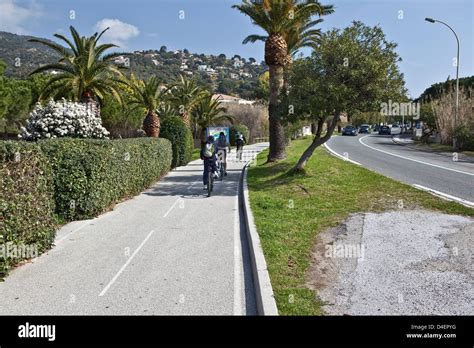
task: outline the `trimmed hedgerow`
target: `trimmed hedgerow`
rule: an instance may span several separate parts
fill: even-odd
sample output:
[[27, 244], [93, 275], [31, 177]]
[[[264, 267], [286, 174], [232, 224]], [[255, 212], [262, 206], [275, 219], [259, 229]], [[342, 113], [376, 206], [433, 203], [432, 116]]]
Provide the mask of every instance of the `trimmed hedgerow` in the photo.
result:
[[23, 259], [34, 257], [50, 248], [54, 240], [56, 226], [54, 216], [54, 205], [51, 168], [47, 159], [36, 144], [13, 141], [0, 141], [0, 279], [7, 275], [8, 270]]
[[101, 140], [61, 138], [37, 142], [50, 162], [53, 170], [54, 193], [57, 214], [66, 220], [91, 218], [105, 211], [112, 205], [123, 199], [137, 194], [148, 187], [171, 169], [172, 153], [171, 143], [167, 139], [145, 138], [110, 140]]
[[107, 210], [110, 206], [127, 197], [137, 194], [150, 186], [170, 169], [172, 158], [172, 145], [167, 139], [143, 138], [116, 140], [98, 140], [62, 138], [44, 140], [34, 143], [11, 141], [0, 141], [0, 279], [4, 277], [13, 266], [22, 260], [37, 256], [50, 248], [54, 240], [57, 221], [91, 218]]
[[185, 165], [189, 163], [192, 157], [193, 145], [193, 139], [192, 134], [181, 118], [173, 116], [161, 118], [160, 137], [170, 140], [172, 144], [173, 155], [172, 168]]

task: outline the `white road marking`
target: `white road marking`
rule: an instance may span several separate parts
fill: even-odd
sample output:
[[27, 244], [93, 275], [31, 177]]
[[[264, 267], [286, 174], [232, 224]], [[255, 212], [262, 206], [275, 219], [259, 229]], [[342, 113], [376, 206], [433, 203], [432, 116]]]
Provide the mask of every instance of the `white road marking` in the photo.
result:
[[108, 290], [118, 278], [130, 263], [132, 260], [144, 245], [154, 232], [154, 230], [152, 230], [146, 237], [139, 246], [133, 253], [129, 258], [127, 261], [120, 269], [117, 273], [102, 291], [99, 295], [99, 297], [101, 297], [105, 295], [105, 294]]
[[437, 196], [446, 200], [453, 201], [454, 201], [468, 207], [473, 208], [474, 208], [474, 202], [473, 202], [454, 196], [435, 190], [421, 185], [415, 184], [411, 185], [416, 189], [422, 190]]
[[359, 166], [362, 166], [361, 163], [355, 161], [345, 157], [341, 155], [335, 151], [330, 148], [327, 144], [328, 143], [324, 143], [323, 145], [330, 153], [339, 158], [349, 162], [355, 164]]
[[233, 309], [233, 315], [242, 315], [242, 272], [243, 262], [241, 250], [240, 227], [239, 213], [238, 198], [238, 190], [235, 198], [234, 211], [234, 292], [233, 296], [234, 300]]
[[408, 160], [418, 163], [423, 164], [434, 167], [459, 173], [467, 175], [474, 176], [474, 173], [465, 172], [463, 171], [450, 168], [418, 160], [406, 157], [399, 155], [386, 151], [378, 149], [363, 142], [362, 139], [363, 139], [369, 136], [370, 135], [368, 135], [361, 138], [359, 138], [359, 142], [363, 145], [376, 151], [378, 151], [389, 155]]
[[180, 201], [181, 197], [178, 197], [173, 204], [164, 215], [163, 218], [164, 216], [164, 218], [168, 216], [168, 215], [178, 202]]
[[[470, 208], [474, 208], [474, 202], [469, 201], [458, 197], [454, 196], [417, 184], [412, 184], [413, 187], [424, 191], [449, 201], [454, 201]], [[359, 138], [359, 142], [365, 146], [375, 150], [395, 156], [428, 165], [440, 168], [462, 173], [462, 174], [473, 175], [473, 174], [461, 171], [420, 161], [408, 158], [398, 155], [381, 150], [372, 147], [368, 145], [361, 141], [364, 138], [370, 136], [369, 135]], [[361, 165], [360, 163], [350, 160], [341, 155], [333, 150], [325, 143], [324, 145], [331, 153], [340, 158], [354, 163], [354, 164]]]

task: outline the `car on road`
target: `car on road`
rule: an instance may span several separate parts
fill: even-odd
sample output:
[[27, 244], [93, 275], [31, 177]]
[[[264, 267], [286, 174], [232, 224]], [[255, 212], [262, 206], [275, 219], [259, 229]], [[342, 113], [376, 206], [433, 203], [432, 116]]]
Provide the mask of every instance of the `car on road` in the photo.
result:
[[357, 128], [351, 125], [348, 125], [342, 129], [342, 135], [350, 135], [355, 136], [359, 133], [358, 132]]
[[370, 125], [366, 124], [363, 124], [359, 126], [359, 133], [370, 133]]
[[401, 132], [401, 127], [399, 125], [395, 124], [390, 128], [390, 134], [393, 135], [401, 134], [402, 130]]
[[384, 126], [380, 126], [378, 132], [379, 135], [391, 135], [391, 131], [389, 126], [383, 125]]

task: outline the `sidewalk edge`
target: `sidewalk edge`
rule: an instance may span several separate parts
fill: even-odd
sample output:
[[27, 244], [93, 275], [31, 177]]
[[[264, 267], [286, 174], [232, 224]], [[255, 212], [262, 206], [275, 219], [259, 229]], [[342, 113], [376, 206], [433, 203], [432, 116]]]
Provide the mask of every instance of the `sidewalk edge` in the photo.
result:
[[242, 200], [243, 211], [243, 215], [245, 219], [245, 224], [249, 247], [256, 302], [258, 315], [278, 315], [278, 311], [270, 279], [266, 262], [261, 245], [259, 236], [254, 222], [254, 218], [250, 206], [247, 179], [247, 170], [249, 163], [247, 163], [242, 170], [240, 190], [240, 196]]

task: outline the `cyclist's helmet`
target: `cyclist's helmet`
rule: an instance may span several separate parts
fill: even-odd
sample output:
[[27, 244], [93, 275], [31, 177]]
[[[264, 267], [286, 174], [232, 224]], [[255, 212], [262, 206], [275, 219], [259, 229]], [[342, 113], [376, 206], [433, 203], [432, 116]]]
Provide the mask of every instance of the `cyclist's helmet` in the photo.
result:
[[210, 142], [214, 142], [214, 140], [215, 140], [213, 136], [208, 136], [208, 137], [207, 141]]

